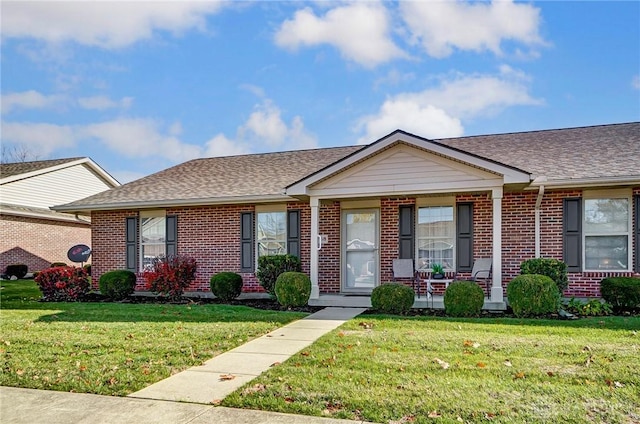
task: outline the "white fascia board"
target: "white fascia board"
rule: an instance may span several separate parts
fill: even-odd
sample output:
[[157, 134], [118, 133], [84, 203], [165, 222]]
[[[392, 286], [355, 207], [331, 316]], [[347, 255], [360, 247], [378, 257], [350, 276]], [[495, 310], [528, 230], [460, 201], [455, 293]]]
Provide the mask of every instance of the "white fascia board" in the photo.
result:
[[544, 185], [547, 188], [552, 188], [556, 189], [563, 188], [584, 188], [608, 186], [640, 186], [640, 176], [623, 176], [621, 177], [595, 177], [591, 178], [569, 179], [548, 180], [544, 177], [539, 177], [531, 183], [529, 189], [535, 189], [537, 190], [540, 185]]
[[395, 132], [368, 146], [314, 174], [288, 187], [286, 193], [291, 196], [310, 195], [309, 186], [330, 176], [384, 149], [397, 142], [403, 142], [409, 145], [446, 157], [484, 169], [503, 176], [504, 184], [529, 183], [532, 179], [530, 173], [472, 155], [448, 146], [399, 131]]
[[249, 204], [295, 202], [300, 200], [289, 196], [277, 195], [265, 195], [263, 196], [229, 197], [175, 200], [165, 200], [138, 202], [126, 202], [78, 206], [68, 205], [59, 205], [49, 208], [55, 211], [87, 214], [93, 211], [122, 210], [129, 209], [151, 209], [181, 207], [216, 206], [226, 205]]

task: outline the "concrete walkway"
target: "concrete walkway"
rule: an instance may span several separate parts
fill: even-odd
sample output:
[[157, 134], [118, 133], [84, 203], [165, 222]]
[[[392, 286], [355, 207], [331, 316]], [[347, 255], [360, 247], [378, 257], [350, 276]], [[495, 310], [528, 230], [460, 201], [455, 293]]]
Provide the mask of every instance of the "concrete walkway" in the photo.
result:
[[218, 407], [212, 405], [268, 369], [277, 362], [283, 362], [297, 352], [312, 344], [315, 340], [363, 312], [367, 308], [343, 308], [329, 307], [211, 359], [201, 366], [191, 368], [134, 393], [125, 398], [4, 387], [0, 387], [0, 423], [44, 423], [48, 424], [69, 423], [207, 423], [214, 422], [218, 424], [271, 423], [291, 424], [298, 423], [323, 424], [362, 423], [358, 421], [341, 420]]

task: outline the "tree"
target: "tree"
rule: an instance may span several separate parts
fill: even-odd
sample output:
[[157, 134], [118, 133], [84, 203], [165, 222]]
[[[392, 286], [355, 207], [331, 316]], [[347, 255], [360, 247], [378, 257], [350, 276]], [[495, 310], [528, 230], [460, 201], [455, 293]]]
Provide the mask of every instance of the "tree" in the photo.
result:
[[8, 146], [3, 144], [1, 150], [0, 163], [4, 164], [9, 163], [21, 163], [31, 161], [38, 160], [38, 156], [30, 150], [24, 145], [20, 145]]

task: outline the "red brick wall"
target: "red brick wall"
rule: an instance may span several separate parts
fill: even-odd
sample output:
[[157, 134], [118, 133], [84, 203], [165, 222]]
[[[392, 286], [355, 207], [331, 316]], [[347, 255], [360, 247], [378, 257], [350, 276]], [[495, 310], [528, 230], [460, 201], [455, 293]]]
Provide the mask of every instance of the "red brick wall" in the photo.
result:
[[68, 249], [77, 244], [85, 244], [91, 246], [91, 230], [89, 225], [7, 215], [1, 215], [0, 220], [0, 271], [3, 272], [9, 264], [23, 263], [27, 265], [29, 272], [38, 271], [49, 267], [52, 262], [64, 262], [70, 265], [74, 265], [67, 257]]
[[[240, 266], [240, 212], [254, 210], [253, 204], [215, 207], [173, 208], [166, 213], [178, 215], [178, 253], [195, 257], [199, 265], [196, 281], [190, 290], [209, 291], [209, 277], [220, 271], [239, 272]], [[535, 214], [536, 190], [522, 193], [505, 193], [502, 200], [503, 218], [502, 238], [503, 242], [503, 283], [505, 287], [519, 272], [521, 262], [535, 256]], [[113, 212], [94, 212], [93, 217], [93, 266], [94, 282], [104, 272], [114, 269], [122, 269], [125, 265], [125, 217], [137, 215], [136, 212], [117, 211]], [[327, 202], [320, 205], [320, 234], [327, 235], [328, 241], [319, 252], [319, 284], [321, 293], [339, 293], [341, 276], [341, 213], [340, 202]], [[562, 207], [564, 198], [581, 196], [581, 190], [545, 191], [541, 207], [541, 256], [562, 260]], [[381, 239], [381, 281], [392, 280], [391, 265], [398, 252], [398, 214], [400, 205], [415, 204], [415, 198], [381, 198]], [[490, 193], [457, 195], [456, 202], [474, 202], [474, 258], [492, 257], [492, 201]], [[621, 273], [570, 273], [570, 288], [565, 292], [565, 296], [598, 296], [600, 279], [613, 275], [633, 275]], [[301, 258], [304, 272], [309, 273], [310, 261], [310, 207], [304, 203], [290, 203], [288, 209], [301, 209]], [[263, 291], [253, 273], [243, 273], [244, 292]], [[633, 194], [640, 194], [640, 188], [636, 188]], [[144, 289], [140, 278], [138, 289]], [[462, 278], [469, 276], [461, 273]]]

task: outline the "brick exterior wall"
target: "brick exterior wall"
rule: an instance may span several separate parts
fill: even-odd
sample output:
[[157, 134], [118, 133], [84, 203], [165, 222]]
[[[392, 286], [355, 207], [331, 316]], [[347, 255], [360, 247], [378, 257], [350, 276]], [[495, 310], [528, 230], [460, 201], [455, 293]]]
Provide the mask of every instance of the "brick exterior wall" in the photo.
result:
[[83, 244], [91, 246], [91, 230], [89, 225], [84, 224], [8, 215], [0, 215], [0, 271], [4, 272], [7, 265], [20, 263], [27, 264], [29, 272], [38, 271], [49, 267], [52, 262], [64, 262], [70, 265], [74, 265], [67, 257], [68, 249], [77, 244]]
[[[189, 289], [193, 291], [209, 291], [209, 277], [220, 271], [240, 272], [240, 213], [254, 210], [254, 205], [235, 205], [233, 206], [176, 208], [168, 209], [166, 214], [178, 216], [178, 253], [194, 257], [198, 262], [197, 280]], [[535, 257], [535, 205], [538, 193], [534, 191], [505, 193], [502, 200], [503, 219], [502, 238], [503, 285], [505, 289], [509, 281], [519, 274], [522, 261]], [[137, 216], [137, 211], [93, 212], [93, 267], [94, 283], [106, 271], [125, 268], [125, 217]], [[341, 202], [324, 201], [319, 208], [320, 217], [319, 234], [327, 235], [328, 241], [319, 252], [319, 285], [321, 293], [339, 293], [341, 289]], [[541, 257], [562, 259], [562, 212], [564, 198], [582, 196], [582, 190], [559, 190], [545, 192], [541, 206]], [[392, 280], [392, 260], [398, 256], [398, 215], [400, 206], [415, 204], [415, 199], [407, 197], [380, 198], [380, 269], [382, 282]], [[458, 194], [455, 202], [473, 202], [474, 246], [474, 258], [492, 257], [492, 237], [493, 203], [490, 193]], [[599, 297], [599, 283], [605, 276], [640, 274], [607, 272], [603, 273], [569, 273], [570, 285], [564, 296]], [[286, 208], [301, 210], [301, 259], [304, 272], [310, 273], [310, 206], [305, 203], [289, 203]], [[242, 273], [245, 293], [263, 291], [253, 273]], [[139, 278], [137, 289], [144, 290], [143, 280]], [[634, 194], [640, 194], [639, 187], [634, 189]], [[469, 274], [459, 274], [464, 279]]]

